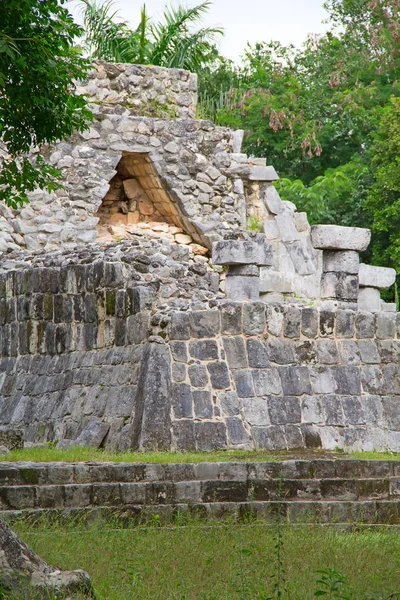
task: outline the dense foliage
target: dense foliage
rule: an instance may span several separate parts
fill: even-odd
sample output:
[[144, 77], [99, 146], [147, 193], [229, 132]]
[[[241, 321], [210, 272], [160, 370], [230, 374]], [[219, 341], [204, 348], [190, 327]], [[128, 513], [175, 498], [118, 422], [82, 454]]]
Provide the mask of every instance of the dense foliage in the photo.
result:
[[69, 135], [76, 129], [81, 130], [90, 116], [83, 97], [72, 94], [72, 79], [85, 76], [87, 65], [73, 45], [73, 40], [80, 32], [80, 28], [76, 25], [66, 9], [61, 6], [65, 1], [49, 0], [1, 0], [0, 6], [0, 134], [2, 138], [4, 154], [0, 174], [1, 200], [14, 207], [27, 200], [27, 193], [37, 187], [53, 189], [57, 186], [57, 170], [45, 163], [39, 153], [33, 163], [24, 156], [32, 147], [50, 143]]
[[375, 263], [394, 266], [400, 271], [400, 233], [395, 181], [396, 135], [400, 114], [395, 98], [400, 95], [400, 2], [396, 0], [328, 0], [325, 5], [330, 15], [331, 29], [323, 36], [309, 38], [301, 50], [275, 43], [258, 43], [247, 47], [242, 65], [238, 68], [226, 61], [221, 61], [203, 74], [202, 99], [203, 112], [220, 124], [245, 129], [245, 151], [256, 156], [264, 156], [280, 173], [279, 189], [283, 198], [295, 202], [299, 209], [308, 211], [311, 221], [371, 227], [373, 231], [372, 254]]

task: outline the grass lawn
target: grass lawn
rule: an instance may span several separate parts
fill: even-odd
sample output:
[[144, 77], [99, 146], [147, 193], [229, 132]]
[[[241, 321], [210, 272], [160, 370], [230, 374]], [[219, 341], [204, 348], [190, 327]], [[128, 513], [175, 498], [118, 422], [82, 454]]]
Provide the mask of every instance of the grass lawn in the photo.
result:
[[[92, 578], [99, 600], [266, 600], [272, 596], [274, 581], [271, 576], [276, 570], [276, 542], [277, 528], [256, 522], [248, 524], [229, 523], [191, 524], [186, 527], [163, 528], [154, 526], [129, 529], [113, 529], [111, 525], [97, 523], [87, 527], [76, 525], [68, 527], [46, 523], [33, 526], [21, 520], [13, 529], [48, 562], [63, 569], [85, 568]], [[282, 557], [285, 573], [287, 591], [281, 596], [282, 600], [311, 600], [316, 590], [316, 570], [330, 567], [345, 574], [350, 582], [349, 594], [324, 596], [328, 598], [348, 598], [352, 600], [386, 600], [391, 593], [400, 592], [400, 537], [396, 528], [344, 532], [332, 527], [284, 525], [282, 529]]]
[[277, 452], [260, 450], [254, 451], [234, 450], [218, 451], [209, 453], [205, 452], [123, 452], [119, 453], [80, 447], [65, 449], [58, 449], [50, 444], [45, 446], [13, 451], [7, 454], [0, 455], [0, 461], [67, 462], [97, 461], [144, 463], [187, 463], [210, 462], [236, 462], [269, 461], [279, 461], [291, 459], [326, 459], [332, 458], [372, 460], [400, 460], [400, 454], [391, 453], [363, 452], [346, 453], [339, 451], [316, 450], [282, 451]]

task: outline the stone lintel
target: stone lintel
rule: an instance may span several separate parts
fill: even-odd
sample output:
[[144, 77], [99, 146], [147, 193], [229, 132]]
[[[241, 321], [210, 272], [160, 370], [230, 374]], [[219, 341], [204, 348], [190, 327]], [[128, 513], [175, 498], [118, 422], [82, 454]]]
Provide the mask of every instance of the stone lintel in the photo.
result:
[[396, 277], [396, 273], [395, 269], [376, 266], [369, 265], [361, 263], [359, 273], [359, 284], [363, 287], [371, 287], [380, 289], [384, 289], [388, 288], [395, 283]]
[[254, 166], [250, 168], [250, 171], [247, 177], [249, 181], [274, 181], [280, 179], [276, 171], [273, 166]]
[[242, 239], [227, 239], [213, 243], [213, 263], [217, 265], [249, 265], [268, 266], [272, 265], [272, 245], [266, 242], [265, 234], [247, 234], [242, 236]]
[[352, 227], [345, 227], [333, 225], [316, 225], [311, 228], [311, 237], [314, 248], [325, 250], [351, 250], [359, 252], [365, 251], [370, 243], [371, 235], [371, 231], [368, 229]]

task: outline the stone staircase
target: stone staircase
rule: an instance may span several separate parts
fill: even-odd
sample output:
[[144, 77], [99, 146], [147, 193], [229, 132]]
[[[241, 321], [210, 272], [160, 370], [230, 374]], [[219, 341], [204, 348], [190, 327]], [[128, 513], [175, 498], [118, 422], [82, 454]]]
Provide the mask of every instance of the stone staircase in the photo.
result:
[[262, 518], [267, 521], [274, 521], [278, 513], [288, 522], [354, 523], [365, 524], [400, 524], [400, 461], [360, 461], [347, 459], [331, 460], [291, 460], [279, 462], [170, 464], [88, 463], [2, 463], [0, 470], [0, 517], [9, 520], [21, 515], [39, 516], [44, 514], [75, 515], [86, 517], [120, 515], [141, 522], [158, 516], [160, 520], [167, 522], [179, 515], [191, 514], [203, 517], [222, 518], [228, 516]]

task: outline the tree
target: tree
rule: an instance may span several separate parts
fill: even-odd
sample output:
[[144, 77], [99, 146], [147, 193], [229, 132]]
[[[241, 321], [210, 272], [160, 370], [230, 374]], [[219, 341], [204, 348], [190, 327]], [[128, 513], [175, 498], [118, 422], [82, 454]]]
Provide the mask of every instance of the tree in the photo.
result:
[[25, 156], [33, 146], [39, 147], [44, 144], [49, 144], [68, 136], [75, 130], [84, 130], [91, 113], [87, 110], [84, 98], [73, 93], [73, 79], [83, 79], [90, 64], [80, 56], [73, 44], [74, 38], [80, 34], [80, 29], [63, 6], [66, 0], [1, 0], [0, 5], [0, 130], [3, 154], [0, 176], [0, 198], [14, 208], [28, 200], [27, 193], [38, 187], [52, 190], [60, 186], [58, 170], [45, 162], [39, 151], [34, 160]]
[[372, 172], [374, 181], [369, 191], [365, 204], [365, 209], [370, 216], [373, 235], [372, 244], [372, 250], [374, 262], [385, 266], [392, 266], [400, 273], [400, 98], [393, 98], [386, 110], [381, 122], [380, 128], [370, 152], [371, 156]]
[[183, 68], [197, 73], [204, 64], [214, 59], [216, 54], [215, 45], [215, 38], [223, 32], [218, 28], [206, 28], [194, 29], [207, 12], [211, 2], [207, 0], [196, 6], [189, 8], [179, 5], [175, 8], [166, 8], [163, 14], [163, 21], [152, 23], [146, 11], [146, 5], [142, 7], [140, 23], [137, 28], [132, 31], [125, 22], [116, 21], [117, 13], [112, 11], [113, 2], [99, 3], [95, 0], [82, 0], [85, 6], [84, 16], [85, 39], [88, 50], [93, 58], [116, 62], [157, 65], [172, 68]]

